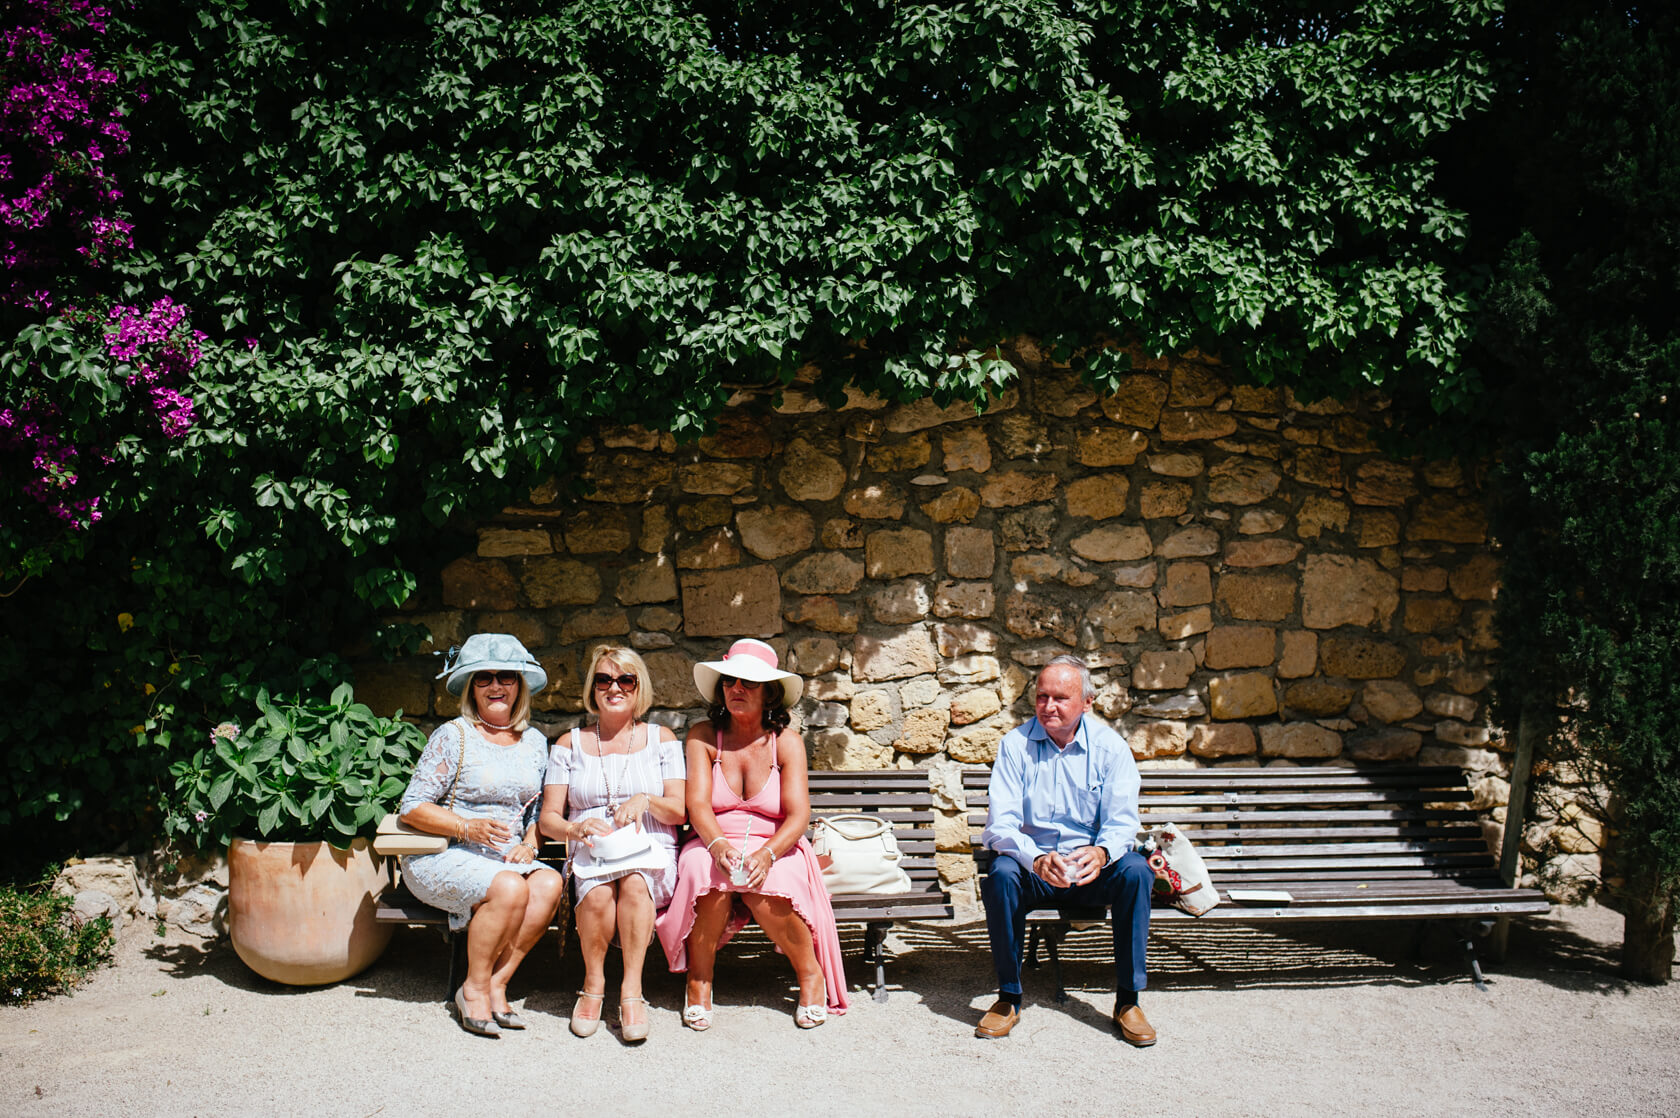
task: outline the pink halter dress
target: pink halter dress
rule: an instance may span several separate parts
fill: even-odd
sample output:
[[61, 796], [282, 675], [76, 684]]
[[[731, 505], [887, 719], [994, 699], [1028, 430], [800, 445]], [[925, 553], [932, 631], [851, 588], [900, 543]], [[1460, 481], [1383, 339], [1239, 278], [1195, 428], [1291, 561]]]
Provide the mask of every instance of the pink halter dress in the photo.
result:
[[[809, 929], [826, 988], [827, 1009], [836, 1014], [843, 1014], [849, 1006], [839, 941], [831, 905], [815, 856], [803, 835], [794, 848], [773, 863], [758, 893], [787, 899]], [[744, 887], [733, 885], [696, 836], [685, 844], [679, 856], [676, 888], [670, 904], [657, 918], [655, 928], [673, 973], [687, 971], [687, 940], [695, 919], [695, 904], [700, 897], [714, 891], [747, 892]], [[775, 759], [775, 743], [772, 739], [772, 769], [763, 787], [745, 800], [725, 781], [718, 758], [712, 762], [711, 806], [727, 842], [748, 854], [768, 842], [785, 817], [781, 804], [780, 768]], [[736, 900], [718, 946], [726, 943], [752, 918], [744, 903]]]

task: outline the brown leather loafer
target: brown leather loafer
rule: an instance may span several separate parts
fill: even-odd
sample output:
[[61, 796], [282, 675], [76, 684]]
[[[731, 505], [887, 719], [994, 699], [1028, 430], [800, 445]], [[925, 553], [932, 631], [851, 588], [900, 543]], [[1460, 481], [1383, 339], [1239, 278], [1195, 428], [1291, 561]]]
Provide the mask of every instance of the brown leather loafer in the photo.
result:
[[1113, 1019], [1125, 1041], [1136, 1047], [1147, 1047], [1156, 1043], [1157, 1035], [1139, 1006], [1133, 1005], [1114, 1012]]
[[1007, 1036], [1021, 1018], [1020, 1008], [1000, 999], [994, 1003], [981, 1019], [975, 1031], [976, 1038], [1001, 1038]]

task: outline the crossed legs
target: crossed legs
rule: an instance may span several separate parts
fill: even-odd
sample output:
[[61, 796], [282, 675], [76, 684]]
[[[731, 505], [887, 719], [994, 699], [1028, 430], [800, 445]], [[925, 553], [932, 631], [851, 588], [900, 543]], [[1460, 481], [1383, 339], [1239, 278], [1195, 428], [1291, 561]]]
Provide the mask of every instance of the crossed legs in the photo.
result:
[[487, 1020], [493, 1012], [508, 1013], [507, 987], [516, 970], [547, 929], [559, 902], [563, 881], [559, 873], [547, 868], [535, 871], [527, 877], [512, 871], [497, 872], [484, 899], [474, 909], [467, 934], [467, 971], [461, 995], [469, 1015]]

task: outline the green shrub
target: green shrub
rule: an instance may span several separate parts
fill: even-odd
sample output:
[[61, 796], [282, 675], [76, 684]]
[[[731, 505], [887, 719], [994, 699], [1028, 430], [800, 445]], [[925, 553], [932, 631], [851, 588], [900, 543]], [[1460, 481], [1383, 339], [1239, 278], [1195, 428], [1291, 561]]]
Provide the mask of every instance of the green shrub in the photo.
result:
[[36, 885], [23, 888], [0, 884], [0, 1003], [23, 1005], [57, 991], [68, 991], [97, 967], [109, 961], [114, 939], [110, 920], [104, 916], [83, 923], [73, 916], [71, 897], [50, 891], [50, 883], [58, 867], [50, 866]]

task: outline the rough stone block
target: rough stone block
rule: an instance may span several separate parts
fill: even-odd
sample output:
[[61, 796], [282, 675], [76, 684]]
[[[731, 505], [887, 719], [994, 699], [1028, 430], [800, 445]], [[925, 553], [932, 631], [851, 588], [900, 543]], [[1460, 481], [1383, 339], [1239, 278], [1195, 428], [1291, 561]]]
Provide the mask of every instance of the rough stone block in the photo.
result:
[[791, 592], [803, 594], [845, 594], [855, 591], [865, 576], [865, 564], [841, 552], [827, 552], [809, 555], [789, 567], [781, 577], [781, 585]]
[[947, 581], [940, 583], [936, 588], [933, 606], [933, 613], [940, 618], [957, 617], [979, 619], [991, 617], [995, 610], [995, 591], [989, 583], [962, 583]]
[[609, 607], [599, 607], [579, 611], [568, 616], [562, 626], [560, 638], [562, 643], [570, 644], [590, 637], [625, 636], [632, 630], [625, 610]]
[[1104, 641], [1120, 643], [1132, 643], [1138, 640], [1141, 631], [1154, 628], [1157, 618], [1157, 606], [1152, 594], [1134, 591], [1112, 591], [1104, 595], [1089, 610], [1085, 620], [1100, 633]]
[[1012, 552], [1049, 549], [1054, 543], [1057, 525], [1057, 514], [1054, 506], [1043, 505], [1009, 511], [1000, 518], [997, 535], [1004, 549]]
[[1474, 556], [1452, 571], [1448, 579], [1453, 596], [1461, 600], [1474, 601], [1491, 601], [1496, 598], [1499, 587], [1499, 561], [1490, 555], [1483, 554]]
[[1141, 488], [1139, 515], [1144, 519], [1154, 519], [1175, 518], [1187, 512], [1194, 491], [1189, 484], [1178, 482], [1150, 482]]
[[[889, 409], [886, 418], [886, 427], [890, 432], [905, 434], [937, 426], [975, 420], [975, 406], [966, 402], [959, 402], [943, 407], [938, 406], [930, 399], [925, 398]], [[984, 414], [989, 415], [1010, 410], [1018, 404], [1019, 394], [1015, 389], [1009, 389], [989, 401]]]
[[1209, 711], [1199, 695], [1192, 691], [1165, 694], [1150, 694], [1134, 700], [1133, 714], [1140, 718], [1183, 720], [1205, 716]]
[[1455, 543], [1477, 544], [1485, 542], [1487, 535], [1487, 511], [1483, 504], [1473, 498], [1461, 498], [1448, 494], [1428, 494], [1418, 501], [1406, 526], [1407, 541], [1437, 541]]
[[1146, 429], [1156, 427], [1169, 392], [1169, 385], [1158, 377], [1145, 374], [1135, 374], [1122, 378], [1113, 394], [1102, 398], [1099, 403], [1103, 413], [1115, 422]]
[[938, 671], [937, 681], [947, 687], [988, 682], [1000, 678], [1000, 664], [996, 656], [981, 654], [970, 654], [949, 659]]
[[1198, 607], [1187, 611], [1161, 618], [1157, 625], [1160, 635], [1167, 640], [1181, 640], [1197, 634], [1208, 632], [1213, 627], [1212, 612], [1208, 607]]
[[1209, 702], [1211, 717], [1217, 720], [1231, 720], [1257, 717], [1276, 713], [1278, 709], [1275, 683], [1269, 674], [1257, 672], [1212, 677], [1209, 681]]
[[1359, 680], [1396, 677], [1403, 670], [1405, 663], [1405, 652], [1395, 645], [1372, 638], [1340, 635], [1329, 635], [1320, 640], [1320, 662], [1325, 674]]
[[1279, 510], [1271, 508], [1247, 509], [1241, 515], [1238, 522], [1238, 532], [1244, 535], [1266, 535], [1281, 530], [1287, 522], [1287, 516]]
[[588, 500], [623, 505], [642, 505], [651, 501], [656, 491], [670, 482], [673, 474], [673, 464], [664, 458], [624, 451], [611, 454], [597, 454], [586, 458], [582, 476], [589, 488]]
[[1422, 701], [1410, 686], [1397, 680], [1374, 680], [1365, 684], [1361, 691], [1361, 702], [1370, 716], [1384, 723], [1396, 723], [1403, 722], [1419, 714], [1423, 708]]
[[902, 520], [906, 502], [903, 491], [898, 487], [889, 483], [875, 483], [850, 489], [843, 497], [843, 506], [848, 514], [864, 520]]
[[1007, 508], [1047, 501], [1053, 496], [1060, 481], [1052, 472], [1034, 473], [1016, 469], [1010, 469], [991, 474], [980, 489], [981, 504], [989, 508]]
[[1208, 472], [1208, 500], [1214, 503], [1243, 506], [1256, 505], [1273, 495], [1281, 483], [1281, 475], [1270, 463], [1256, 458], [1232, 457], [1216, 464]]
[[1199, 724], [1191, 728], [1188, 743], [1188, 752], [1199, 757], [1213, 759], [1255, 755], [1257, 749], [1257, 739], [1253, 729], [1246, 724], [1237, 722], [1210, 724]]
[[783, 490], [791, 499], [801, 501], [828, 501], [838, 496], [846, 480], [845, 468], [838, 459], [822, 451], [807, 439], [801, 437], [790, 440], [784, 452], [782, 468], [777, 478]]
[[1069, 545], [1078, 556], [1094, 562], [1118, 562], [1138, 560], [1149, 556], [1153, 549], [1147, 530], [1138, 525], [1115, 525], [1096, 528], [1073, 539]]
[[713, 433], [697, 440], [702, 453], [714, 458], [765, 459], [773, 453], [774, 447], [766, 425], [762, 417], [737, 410], [729, 410], [718, 416]]
[[900, 752], [920, 754], [939, 753], [944, 747], [946, 735], [950, 722], [948, 710], [924, 708], [907, 712], [903, 717], [900, 734], [892, 746]]
[[719, 528], [685, 544], [677, 550], [676, 567], [689, 570], [713, 570], [734, 566], [741, 561], [741, 550], [728, 529]]
[[[592, 604], [599, 600], [602, 589], [600, 575], [594, 567], [572, 559], [544, 556], [527, 560], [522, 566], [520, 577], [526, 600], [532, 608], [545, 609], [556, 606]], [[497, 608], [512, 608], [509, 604]], [[450, 598], [446, 588], [445, 599]]]
[[1379, 512], [1367, 512], [1358, 517], [1355, 526], [1356, 545], [1362, 549], [1390, 547], [1398, 543], [1400, 538], [1398, 517], [1393, 512], [1381, 511]]
[[1296, 589], [1295, 579], [1282, 573], [1253, 574], [1249, 573], [1232, 573], [1221, 576], [1216, 593], [1216, 603], [1233, 619], [1276, 622], [1285, 620], [1294, 609]]
[[860, 733], [866, 733], [889, 726], [896, 720], [898, 712], [891, 691], [876, 689], [856, 693], [851, 701], [850, 722], [852, 729]]
[[547, 529], [484, 528], [479, 530], [477, 553], [480, 557], [503, 557], [551, 554], [554, 550], [552, 537]]
[[1415, 475], [1412, 467], [1406, 464], [1385, 459], [1374, 459], [1363, 463], [1357, 468], [1350, 496], [1355, 504], [1368, 506], [1401, 507], [1416, 494]]
[[1299, 542], [1279, 539], [1235, 540], [1226, 547], [1224, 558], [1225, 566], [1235, 568], [1255, 568], [1283, 565], [1294, 561], [1304, 548]]
[[1234, 668], [1266, 667], [1274, 662], [1277, 633], [1271, 628], [1255, 626], [1219, 626], [1209, 631], [1204, 650], [1204, 666], [1211, 670], [1224, 670]]
[[720, 495], [727, 496], [743, 492], [754, 485], [754, 475], [751, 467], [740, 463], [701, 461], [680, 466], [677, 471], [679, 487], [686, 493]]
[[1473, 719], [1479, 707], [1479, 702], [1466, 696], [1438, 692], [1430, 695], [1424, 701], [1425, 709], [1430, 713], [1440, 717], [1453, 719], [1463, 722], [1468, 722]]
[[1162, 411], [1157, 427], [1162, 440], [1167, 442], [1208, 441], [1224, 438], [1237, 430], [1236, 420], [1227, 413], [1195, 409], [1169, 409]]
[[1146, 651], [1138, 654], [1132, 668], [1131, 683], [1133, 687], [1142, 690], [1177, 690], [1187, 686], [1196, 669], [1195, 653], [1187, 650], [1166, 650], [1162, 651]]
[[863, 526], [847, 518], [830, 518], [823, 523], [821, 531], [821, 543], [823, 547], [832, 550], [855, 550], [863, 547], [864, 537]]
[[973, 520], [980, 507], [980, 496], [969, 488], [957, 486], [943, 493], [938, 497], [921, 505], [923, 512], [936, 523], [967, 523]]
[[917, 469], [927, 464], [931, 457], [931, 441], [925, 433], [916, 433], [899, 442], [874, 447], [869, 451], [867, 460], [870, 469], [879, 472], [890, 472]]
[[989, 579], [994, 572], [996, 560], [994, 536], [991, 531], [982, 528], [952, 527], [945, 532], [944, 551], [946, 573], [954, 578]]
[[1342, 752], [1342, 739], [1337, 733], [1312, 723], [1296, 722], [1266, 725], [1259, 728], [1261, 756], [1299, 759], [1336, 757]]
[[1431, 633], [1450, 632], [1457, 627], [1462, 611], [1461, 603], [1449, 598], [1426, 597], [1414, 596], [1407, 599], [1403, 617], [1403, 629], [1409, 633]]
[[851, 634], [857, 632], [859, 623], [859, 613], [856, 607], [838, 602], [832, 597], [825, 595], [809, 595], [798, 599], [790, 606], [785, 615], [788, 622], [821, 631], [839, 634]]
[[478, 631], [505, 633], [513, 636], [528, 649], [542, 648], [549, 644], [549, 628], [542, 621], [527, 612], [519, 611], [481, 613], [478, 618]]
[[1205, 461], [1200, 454], [1182, 453], [1152, 453], [1147, 460], [1147, 467], [1150, 472], [1162, 476], [1188, 478], [1200, 477], [1205, 468]]
[[950, 721], [952, 725], [959, 726], [972, 724], [990, 716], [1001, 710], [1001, 703], [997, 691], [989, 689], [979, 689], [959, 694], [952, 699], [950, 706]]
[[746, 550], [759, 559], [770, 560], [792, 555], [808, 549], [816, 538], [815, 524], [811, 515], [803, 508], [785, 505], [747, 507], [739, 512], [736, 523], [742, 543]]
[[865, 541], [866, 569], [869, 577], [877, 579], [898, 578], [914, 574], [934, 574], [935, 568], [931, 534], [920, 529], [907, 528], [884, 530], [870, 533]]
[[723, 570], [683, 574], [679, 579], [685, 632], [688, 636], [771, 636], [782, 632], [781, 605], [781, 588], [774, 568], [765, 564]]
[[1278, 665], [1278, 677], [1286, 679], [1300, 678], [1312, 675], [1317, 668], [1318, 652], [1318, 634], [1308, 631], [1294, 630], [1283, 633], [1283, 646]]
[[822, 674], [833, 670], [841, 664], [841, 650], [839, 644], [832, 639], [807, 637], [795, 640], [791, 646], [792, 662], [788, 668], [808, 677]]
[[1312, 495], [1307, 497], [1297, 515], [1297, 535], [1303, 539], [1316, 539], [1326, 532], [1344, 532], [1349, 524], [1350, 513], [1347, 505], [1341, 501], [1318, 495]]
[[1039, 553], [1020, 556], [1010, 563], [1010, 576], [1018, 583], [1035, 583], [1058, 582], [1068, 586], [1077, 587], [1092, 585], [1097, 581], [1097, 576], [1076, 563], [1054, 554]]
[[442, 597], [445, 605], [454, 608], [480, 610], [509, 610], [518, 606], [518, 586], [507, 564], [501, 559], [461, 558], [447, 565], [441, 573]]
[[1083, 478], [1073, 481], [1067, 486], [1064, 496], [1065, 505], [1069, 515], [1098, 520], [1109, 519], [1125, 513], [1129, 484], [1124, 475], [1106, 474], [1100, 476]]
[[734, 515], [734, 505], [725, 497], [711, 496], [698, 501], [680, 505], [677, 510], [677, 518], [682, 527], [689, 532], [697, 532], [728, 524]]
[[853, 642], [853, 678], [861, 682], [876, 682], [934, 673], [938, 667], [936, 652], [928, 633], [919, 629], [910, 629], [888, 636], [858, 635]]
[[1341, 714], [1351, 703], [1355, 693], [1353, 687], [1320, 678], [1311, 678], [1290, 685], [1285, 689], [1284, 702], [1290, 713], [1312, 717], [1329, 717]]
[[1181, 721], [1152, 721], [1136, 723], [1128, 737], [1128, 743], [1135, 759], [1139, 761], [1153, 759], [1182, 756], [1186, 752], [1188, 741], [1188, 727]]
[[953, 623], [936, 623], [933, 627], [936, 643], [941, 656], [949, 658], [973, 652], [996, 652], [999, 646], [999, 639], [996, 631], [983, 626], [959, 622]]
[[1422, 735], [1417, 732], [1397, 727], [1384, 727], [1354, 731], [1345, 738], [1345, 754], [1352, 760], [1364, 762], [1382, 762], [1409, 761], [1416, 757], [1422, 745]]
[[632, 539], [627, 516], [622, 510], [586, 509], [568, 518], [563, 529], [563, 536], [568, 550], [575, 555], [622, 552], [630, 547]]
[[1443, 567], [1408, 564], [1401, 569], [1401, 590], [1409, 592], [1443, 593], [1448, 589], [1448, 571]]
[[880, 587], [869, 596], [869, 603], [872, 615], [877, 622], [889, 625], [904, 625], [925, 618], [931, 605], [927, 585], [919, 580], [906, 580]]
[[1070, 646], [1075, 644], [1075, 614], [1057, 603], [1024, 591], [1012, 591], [1005, 599], [1004, 612], [1006, 629], [1027, 640], [1049, 636]]
[[1314, 555], [1307, 559], [1302, 580], [1302, 622], [1310, 629], [1330, 629], [1349, 624], [1386, 630], [1399, 604], [1398, 580], [1369, 559], [1356, 559], [1341, 555]]
[[1164, 539], [1157, 550], [1157, 554], [1163, 559], [1173, 559], [1211, 556], [1219, 553], [1220, 545], [1219, 535], [1215, 530], [1204, 525], [1191, 525], [1169, 535]]
[[1184, 561], [1167, 564], [1165, 582], [1157, 593], [1161, 607], [1170, 608], [1185, 607], [1210, 603], [1213, 599], [1211, 572], [1208, 564], [1194, 561]]
[[977, 425], [940, 434], [943, 457], [943, 467], [947, 472], [970, 471], [983, 474], [991, 469], [992, 457], [989, 443], [985, 431]]
[[891, 767], [892, 746], [876, 742], [867, 736], [837, 728], [820, 730], [807, 735], [807, 748], [810, 768], [817, 771], [877, 771]]
[[701, 705], [704, 701], [694, 685], [693, 674], [694, 660], [684, 652], [673, 650], [660, 650], [646, 653], [643, 657], [652, 679], [654, 707], [678, 710]]
[[1183, 361], [1174, 361], [1170, 372], [1170, 393], [1167, 403], [1173, 407], [1190, 408], [1210, 407], [1227, 393], [1229, 386], [1220, 374], [1204, 365]]
[[1132, 465], [1148, 447], [1148, 436], [1142, 431], [1113, 428], [1095, 428], [1080, 431], [1076, 437], [1075, 458], [1082, 465], [1094, 468]]

